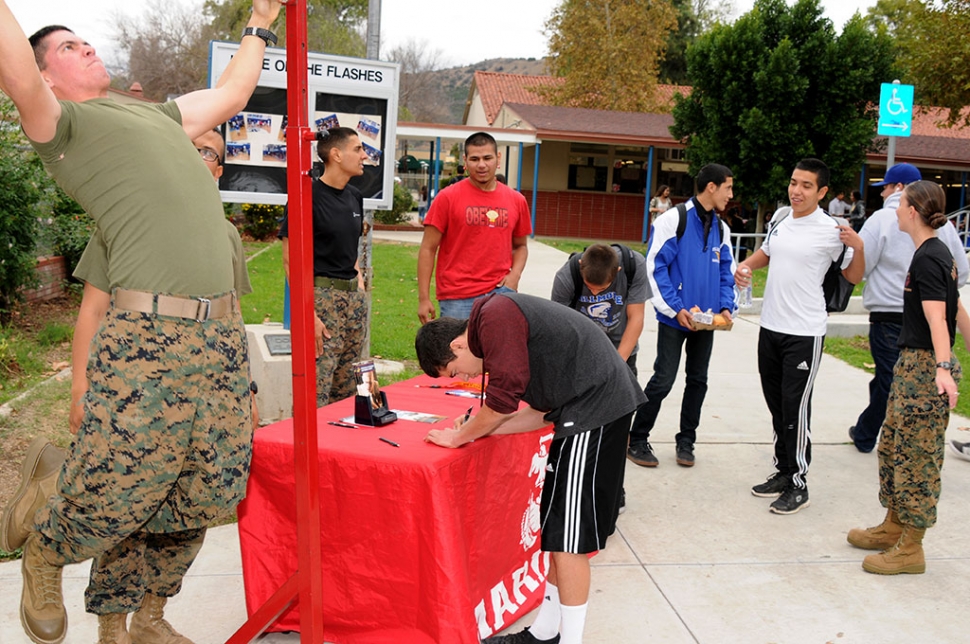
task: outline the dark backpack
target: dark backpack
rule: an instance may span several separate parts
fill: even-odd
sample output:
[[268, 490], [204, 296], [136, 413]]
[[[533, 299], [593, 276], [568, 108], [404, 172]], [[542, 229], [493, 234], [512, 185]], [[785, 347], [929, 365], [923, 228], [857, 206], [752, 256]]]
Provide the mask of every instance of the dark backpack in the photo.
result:
[[[585, 249], [581, 252], [575, 252], [570, 255], [569, 260], [570, 271], [574, 285], [574, 293], [569, 307], [575, 309], [582, 294], [582, 290], [584, 285], [580, 270], [579, 261]], [[627, 277], [628, 284], [632, 284], [633, 279], [636, 273], [636, 263], [634, 257], [635, 251], [621, 244], [611, 244], [612, 247], [618, 249], [620, 252], [622, 270]]]
[[[847, 248], [845, 244], [837, 260], [831, 263], [823, 278], [822, 287], [826, 309], [828, 313], [845, 311], [847, 307], [854, 289], [854, 285], [846, 279], [842, 273], [841, 265], [844, 259]], [[786, 217], [792, 213], [789, 207], [786, 212], [779, 217], [771, 220], [768, 237], [777, 225]], [[828, 215], [834, 219], [833, 215]]]
[[[687, 211], [686, 202], [680, 202], [676, 207], [679, 217], [676, 233], [676, 238], [679, 242], [685, 232], [687, 220]], [[716, 227], [718, 236], [718, 246], [720, 246], [722, 239], [722, 231], [719, 219], [716, 214], [712, 213], [712, 226]]]

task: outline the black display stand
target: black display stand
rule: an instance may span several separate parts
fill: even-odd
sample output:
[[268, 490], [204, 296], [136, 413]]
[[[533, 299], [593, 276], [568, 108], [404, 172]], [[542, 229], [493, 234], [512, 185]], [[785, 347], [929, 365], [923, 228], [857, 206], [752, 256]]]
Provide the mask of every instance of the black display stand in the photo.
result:
[[389, 409], [386, 395], [382, 390], [379, 394], [381, 403], [379, 407], [374, 407], [371, 402], [371, 397], [358, 395], [355, 398], [355, 422], [358, 424], [381, 427], [387, 425], [397, 420], [396, 414]]

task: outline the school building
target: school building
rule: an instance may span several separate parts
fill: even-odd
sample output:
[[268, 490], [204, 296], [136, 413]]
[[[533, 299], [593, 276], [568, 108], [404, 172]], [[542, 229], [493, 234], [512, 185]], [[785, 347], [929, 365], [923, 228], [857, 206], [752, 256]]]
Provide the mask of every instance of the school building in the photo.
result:
[[[434, 158], [475, 131], [486, 130], [498, 140], [502, 157], [500, 169], [530, 203], [536, 235], [596, 239], [645, 240], [647, 235], [647, 204], [659, 185], [668, 185], [675, 200], [693, 195], [693, 188], [682, 146], [668, 131], [674, 120], [670, 114], [633, 113], [549, 106], [536, 89], [560, 82], [557, 78], [478, 71], [470, 88], [462, 127], [403, 122], [398, 124], [398, 150], [402, 139], [433, 142]], [[917, 109], [914, 114], [912, 137], [897, 138], [895, 161], [915, 164], [927, 179], [938, 181], [947, 191], [949, 212], [967, 205], [967, 182], [970, 169], [970, 128], [938, 126], [946, 112], [935, 109]], [[868, 187], [883, 177], [887, 163], [885, 145], [877, 146], [860, 169], [858, 185], [871, 212], [881, 206], [880, 189]], [[672, 105], [676, 93], [689, 94], [690, 87], [660, 85], [657, 91]]]

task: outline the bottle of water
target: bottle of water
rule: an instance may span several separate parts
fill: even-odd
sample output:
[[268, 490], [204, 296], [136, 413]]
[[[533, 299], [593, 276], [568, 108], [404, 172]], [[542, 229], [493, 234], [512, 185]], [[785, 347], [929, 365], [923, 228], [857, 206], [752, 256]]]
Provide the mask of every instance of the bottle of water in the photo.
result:
[[[737, 288], [736, 286], [738, 307], [741, 309], [747, 309], [753, 306], [752, 286], [750, 281], [745, 288]], [[750, 279], [751, 275], [750, 269], [743, 267], [739, 271], [744, 275]]]

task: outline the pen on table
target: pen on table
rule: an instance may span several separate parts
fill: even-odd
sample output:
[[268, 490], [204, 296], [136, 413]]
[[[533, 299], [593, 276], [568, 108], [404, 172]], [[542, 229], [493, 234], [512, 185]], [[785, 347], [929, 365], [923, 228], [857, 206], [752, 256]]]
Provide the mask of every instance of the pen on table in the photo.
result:
[[462, 424], [467, 423], [473, 410], [473, 406], [470, 406], [466, 412], [463, 419]]
[[359, 425], [346, 423], [338, 421], [328, 421], [328, 424], [335, 426], [346, 428], [365, 428], [365, 426], [361, 426]]
[[398, 443], [384, 437], [379, 437], [379, 440], [388, 444], [395, 447], [401, 447]]

